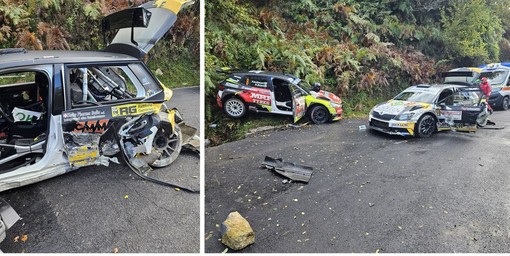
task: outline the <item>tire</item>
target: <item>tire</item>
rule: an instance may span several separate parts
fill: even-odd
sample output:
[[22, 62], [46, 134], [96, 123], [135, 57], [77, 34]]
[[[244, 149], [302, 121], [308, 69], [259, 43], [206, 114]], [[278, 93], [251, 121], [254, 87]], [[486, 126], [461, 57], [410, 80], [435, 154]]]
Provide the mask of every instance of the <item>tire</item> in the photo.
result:
[[161, 154], [157, 159], [153, 161], [148, 163], [151, 167], [159, 167], [157, 168], [165, 167], [173, 163], [180, 153], [182, 146], [182, 135], [180, 127], [179, 128], [176, 124], [174, 133], [170, 134], [170, 132], [161, 127], [158, 131], [154, 139], [153, 144], [153, 150]]
[[316, 124], [323, 124], [327, 122], [329, 120], [330, 116], [329, 112], [328, 111], [324, 106], [320, 105], [316, 105], [310, 110], [310, 114], [309, 115], [312, 122]]
[[241, 99], [234, 97], [227, 99], [223, 105], [224, 111], [230, 118], [239, 118], [243, 117], [246, 113], [246, 105]]
[[508, 96], [504, 97], [501, 107], [502, 110], [508, 110], [510, 106], [510, 100]]
[[437, 126], [435, 118], [432, 115], [428, 114], [424, 114], [418, 121], [415, 126], [415, 136], [419, 138], [427, 138], [431, 136], [436, 130]]

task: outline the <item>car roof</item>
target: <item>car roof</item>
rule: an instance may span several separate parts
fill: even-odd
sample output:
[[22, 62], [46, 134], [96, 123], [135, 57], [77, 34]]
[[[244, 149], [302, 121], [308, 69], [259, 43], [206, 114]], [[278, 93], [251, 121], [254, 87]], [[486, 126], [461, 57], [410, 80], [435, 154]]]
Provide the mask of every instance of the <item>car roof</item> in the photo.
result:
[[468, 71], [480, 73], [482, 72], [482, 68], [476, 67], [461, 67], [453, 69], [452, 69], [447, 72], [455, 72]]
[[127, 55], [102, 51], [28, 51], [24, 52], [19, 52], [3, 54], [0, 55], [0, 69], [22, 66], [47, 64], [66, 63], [100, 62], [117, 61], [136, 61], [137, 59]]
[[263, 77], [273, 77], [282, 79], [287, 80], [290, 78], [293, 80], [298, 78], [290, 74], [286, 74], [277, 72], [273, 72], [258, 70], [251, 70], [249, 71], [237, 71], [232, 73], [232, 74], [240, 76], [246, 76], [255, 75]]
[[433, 91], [439, 91], [446, 88], [457, 88], [468, 87], [464, 85], [452, 84], [417, 84], [419, 85], [414, 85], [407, 88], [406, 90], [415, 89], [423, 89]]

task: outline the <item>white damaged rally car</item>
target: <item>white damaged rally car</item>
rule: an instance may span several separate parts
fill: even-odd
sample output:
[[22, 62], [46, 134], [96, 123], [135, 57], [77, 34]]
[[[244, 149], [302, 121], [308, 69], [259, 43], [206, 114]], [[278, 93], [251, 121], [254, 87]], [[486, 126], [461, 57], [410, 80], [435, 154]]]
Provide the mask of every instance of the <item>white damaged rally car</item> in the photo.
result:
[[443, 130], [452, 130], [469, 132], [473, 132], [477, 130], [477, 119], [484, 107], [481, 101], [481, 94], [479, 88], [452, 84], [421, 84], [407, 88], [391, 100], [377, 105], [370, 111], [369, 118], [369, 127], [374, 130], [393, 135], [424, 137], [430, 137], [433, 133]]

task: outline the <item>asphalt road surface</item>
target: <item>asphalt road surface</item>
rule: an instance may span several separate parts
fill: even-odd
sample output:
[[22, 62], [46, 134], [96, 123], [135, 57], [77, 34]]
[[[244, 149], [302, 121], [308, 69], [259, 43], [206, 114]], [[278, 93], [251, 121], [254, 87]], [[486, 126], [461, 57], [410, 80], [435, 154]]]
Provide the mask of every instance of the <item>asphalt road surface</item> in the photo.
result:
[[[324, 125], [311, 125], [294, 129], [261, 133], [242, 140], [206, 149], [205, 168], [205, 246], [206, 252], [222, 252], [226, 247], [220, 243], [219, 227], [230, 212], [237, 211], [249, 221], [255, 232], [256, 242], [239, 252], [255, 253], [262, 252], [384, 253], [472, 253], [510, 253], [510, 172], [508, 166], [510, 139], [510, 111], [497, 111], [490, 119], [507, 128], [502, 130], [481, 129], [475, 133], [442, 132], [425, 139], [395, 137], [359, 129], [359, 125], [367, 125], [367, 119], [352, 119]], [[265, 155], [314, 167], [314, 172], [309, 183], [282, 183], [285, 178], [260, 167]]]
[[[2, 242], [0, 247], [3, 252], [30, 252], [45, 253], [66, 252], [125, 253], [148, 252], [200, 252], [200, 213], [199, 194], [193, 194], [141, 180], [124, 165], [110, 164], [110, 167], [87, 167], [35, 184], [0, 193], [0, 196], [9, 202], [22, 218], [7, 233], [7, 238]], [[171, 166], [156, 171], [163, 180], [174, 182], [199, 189], [199, 158], [195, 153], [183, 152]], [[168, 104], [179, 109], [183, 115], [187, 124], [199, 128], [199, 87], [174, 89], [174, 95]], [[26, 235], [26, 242], [21, 240]]]

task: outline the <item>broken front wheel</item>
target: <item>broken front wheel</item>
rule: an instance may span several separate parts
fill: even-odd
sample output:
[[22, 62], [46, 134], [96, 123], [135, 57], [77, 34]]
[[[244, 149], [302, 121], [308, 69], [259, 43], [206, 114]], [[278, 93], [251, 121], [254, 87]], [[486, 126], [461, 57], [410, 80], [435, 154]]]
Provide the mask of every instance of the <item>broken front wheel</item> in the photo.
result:
[[175, 131], [172, 133], [163, 127], [159, 129], [153, 141], [153, 150], [160, 156], [155, 160], [147, 163], [153, 167], [165, 167], [171, 164], [177, 158], [180, 153], [182, 146], [182, 133], [180, 127], [177, 125], [175, 125]]

